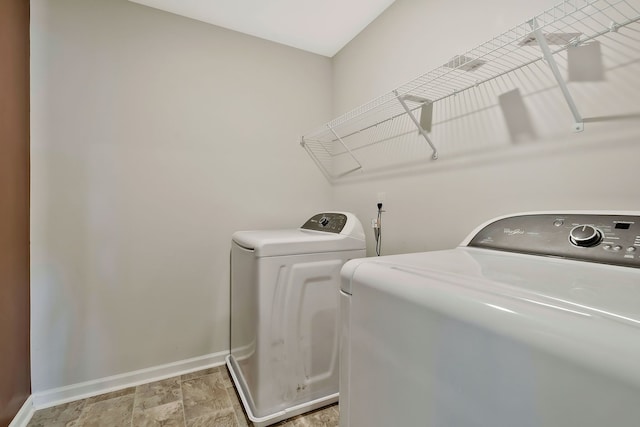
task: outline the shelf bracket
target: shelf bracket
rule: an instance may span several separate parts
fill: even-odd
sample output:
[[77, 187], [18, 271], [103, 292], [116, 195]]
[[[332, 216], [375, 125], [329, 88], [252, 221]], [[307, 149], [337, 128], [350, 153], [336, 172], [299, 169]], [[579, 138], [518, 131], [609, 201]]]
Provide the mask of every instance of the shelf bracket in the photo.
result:
[[536, 19], [534, 18], [528, 22], [532, 29], [537, 42], [543, 54], [543, 58], [548, 65], [561, 90], [563, 95], [574, 118], [573, 131], [579, 132], [584, 130], [584, 126], [583, 119], [579, 112], [575, 103], [568, 89], [566, 82], [562, 76], [544, 35], [539, 27]]
[[418, 97], [411, 95], [405, 95], [399, 96], [397, 89], [394, 93], [396, 97], [406, 112], [418, 129], [419, 133], [427, 142], [431, 148], [433, 153], [431, 158], [434, 160], [438, 159], [438, 153], [436, 148], [429, 137], [427, 133], [423, 128], [418, 120], [414, 115], [411, 110], [406, 103], [407, 100], [413, 102], [425, 104], [431, 102], [430, 100], [423, 98]]
[[328, 128], [332, 133], [335, 136], [336, 140], [340, 142], [343, 147], [355, 162], [357, 166], [341, 174], [340, 176], [343, 176], [355, 171], [356, 171], [362, 168], [361, 164], [353, 153], [348, 147], [342, 139], [334, 130], [330, 125], [327, 125]]

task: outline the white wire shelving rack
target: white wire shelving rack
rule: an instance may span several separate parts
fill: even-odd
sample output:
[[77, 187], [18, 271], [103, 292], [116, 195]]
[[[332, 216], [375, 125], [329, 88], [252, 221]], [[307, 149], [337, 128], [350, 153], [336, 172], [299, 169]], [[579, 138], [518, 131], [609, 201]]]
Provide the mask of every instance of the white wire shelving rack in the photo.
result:
[[[433, 160], [438, 158], [437, 141], [432, 141], [429, 134], [431, 108], [433, 104], [539, 61], [544, 61], [555, 78], [574, 120], [571, 126], [574, 131], [583, 131], [583, 122], [579, 110], [555, 61], [554, 55], [567, 49], [578, 46], [608, 33], [615, 33], [621, 28], [640, 20], [640, 11], [627, 0], [565, 0], [531, 19], [462, 54], [456, 56], [448, 62], [373, 100], [350, 111], [303, 136], [300, 142], [330, 182], [364, 168], [352, 149], [358, 144], [351, 144], [351, 140], [373, 137], [386, 140], [390, 139], [400, 132], [393, 122], [399, 118], [408, 119], [415, 124], [418, 133], [431, 148]], [[341, 167], [335, 167], [336, 160], [342, 158]]]

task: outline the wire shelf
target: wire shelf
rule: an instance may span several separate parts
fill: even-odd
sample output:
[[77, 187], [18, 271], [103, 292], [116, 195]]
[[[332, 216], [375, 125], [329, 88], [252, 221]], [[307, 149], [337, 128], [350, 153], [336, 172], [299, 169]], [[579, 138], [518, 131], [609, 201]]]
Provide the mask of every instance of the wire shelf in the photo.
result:
[[[355, 152], [360, 148], [376, 141], [405, 136], [411, 127], [411, 121], [418, 122], [408, 115], [417, 114], [426, 105], [438, 102], [544, 59], [553, 68], [553, 55], [619, 29], [640, 20], [640, 12], [626, 0], [565, 0], [531, 19], [466, 52], [456, 56], [446, 63], [377, 98], [334, 119], [302, 137], [301, 144], [308, 152], [321, 170], [330, 181], [350, 173], [363, 167]], [[418, 133], [423, 134], [423, 129], [418, 125]], [[411, 130], [415, 137], [416, 126]], [[431, 144], [424, 131], [424, 138]], [[573, 103], [567, 93], [569, 104]], [[580, 115], [574, 114], [577, 122]]]

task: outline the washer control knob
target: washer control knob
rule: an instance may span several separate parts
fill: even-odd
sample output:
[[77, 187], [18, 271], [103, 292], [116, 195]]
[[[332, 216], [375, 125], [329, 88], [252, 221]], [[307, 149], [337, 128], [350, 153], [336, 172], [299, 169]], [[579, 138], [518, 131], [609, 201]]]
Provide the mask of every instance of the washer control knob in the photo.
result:
[[319, 220], [319, 222], [322, 227], [326, 227], [329, 224], [330, 220], [328, 217], [324, 216]]
[[569, 234], [569, 241], [574, 245], [580, 247], [591, 247], [596, 245], [602, 241], [602, 233], [596, 228], [592, 226], [588, 225], [578, 225], [571, 230]]

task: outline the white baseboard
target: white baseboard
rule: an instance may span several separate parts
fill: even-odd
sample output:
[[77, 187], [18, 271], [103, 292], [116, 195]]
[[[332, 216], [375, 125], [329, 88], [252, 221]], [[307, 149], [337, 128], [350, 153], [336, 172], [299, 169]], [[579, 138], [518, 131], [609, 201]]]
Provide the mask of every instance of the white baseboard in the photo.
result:
[[118, 390], [171, 377], [225, 364], [225, 357], [230, 352], [226, 351], [156, 366], [126, 373], [43, 391], [32, 394], [33, 407], [37, 410]]
[[28, 423], [31, 419], [35, 411], [33, 403], [33, 395], [30, 395], [24, 403], [21, 408], [11, 422], [8, 427], [26, 427]]

